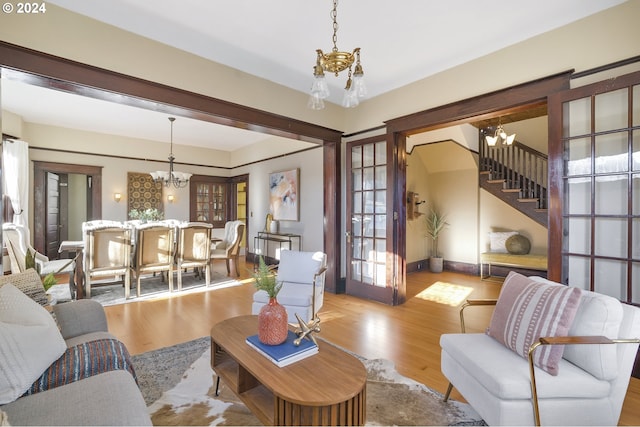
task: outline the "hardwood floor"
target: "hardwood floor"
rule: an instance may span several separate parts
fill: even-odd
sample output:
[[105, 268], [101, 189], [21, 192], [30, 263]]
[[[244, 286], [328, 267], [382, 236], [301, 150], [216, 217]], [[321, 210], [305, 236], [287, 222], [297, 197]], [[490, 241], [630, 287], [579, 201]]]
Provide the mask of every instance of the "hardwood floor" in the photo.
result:
[[[385, 358], [394, 361], [399, 372], [442, 393], [446, 390], [447, 382], [440, 370], [440, 355], [439, 338], [442, 333], [459, 332], [459, 303], [466, 298], [496, 298], [500, 289], [500, 283], [480, 281], [478, 277], [446, 272], [438, 274], [420, 272], [410, 274], [407, 279], [407, 303], [394, 307], [345, 295], [325, 294], [325, 302], [321, 311], [322, 327], [321, 336], [331, 342], [368, 358]], [[208, 335], [213, 324], [224, 319], [250, 313], [254, 287], [249, 271], [253, 264], [240, 265], [242, 285], [212, 290], [160, 300], [130, 303], [106, 308], [110, 331], [126, 344], [132, 355]], [[640, 425], [640, 380], [632, 378], [622, 411], [620, 425]], [[465, 312], [467, 331], [482, 332], [490, 322], [491, 308], [478, 307]], [[453, 291], [450, 285], [445, 292], [433, 292], [439, 288], [438, 281], [455, 285]], [[215, 263], [214, 269], [226, 275], [224, 263]], [[454, 388], [452, 398], [464, 401]]]

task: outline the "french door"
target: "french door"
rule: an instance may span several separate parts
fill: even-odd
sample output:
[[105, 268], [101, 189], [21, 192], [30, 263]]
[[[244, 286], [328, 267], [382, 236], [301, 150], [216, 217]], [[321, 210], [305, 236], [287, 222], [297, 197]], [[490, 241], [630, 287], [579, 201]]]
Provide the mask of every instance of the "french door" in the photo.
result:
[[394, 304], [394, 279], [392, 234], [393, 216], [392, 190], [393, 184], [391, 169], [391, 152], [385, 139], [370, 140], [348, 142], [346, 152], [347, 193], [346, 254], [346, 293], [389, 304]]
[[550, 268], [549, 276], [566, 284], [609, 295], [629, 303], [640, 304], [640, 71], [614, 79], [558, 93], [549, 97], [550, 138], [549, 157], [554, 162], [550, 169], [550, 237], [561, 236], [561, 244], [550, 245], [549, 259], [560, 259], [560, 263]]

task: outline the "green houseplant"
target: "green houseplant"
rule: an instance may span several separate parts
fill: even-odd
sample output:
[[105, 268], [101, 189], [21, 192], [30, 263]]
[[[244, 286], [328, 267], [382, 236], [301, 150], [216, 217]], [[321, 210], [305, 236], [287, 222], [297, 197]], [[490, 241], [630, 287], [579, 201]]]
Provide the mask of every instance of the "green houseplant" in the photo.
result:
[[443, 214], [435, 208], [431, 208], [429, 213], [426, 217], [426, 223], [427, 235], [432, 239], [432, 251], [429, 260], [429, 267], [431, 272], [438, 273], [443, 271], [443, 259], [440, 255], [438, 249], [438, 241], [440, 233], [449, 225], [446, 221], [446, 215]]
[[149, 208], [145, 209], [131, 209], [129, 213], [129, 218], [133, 220], [151, 221], [155, 221], [164, 219], [164, 213], [155, 208]]

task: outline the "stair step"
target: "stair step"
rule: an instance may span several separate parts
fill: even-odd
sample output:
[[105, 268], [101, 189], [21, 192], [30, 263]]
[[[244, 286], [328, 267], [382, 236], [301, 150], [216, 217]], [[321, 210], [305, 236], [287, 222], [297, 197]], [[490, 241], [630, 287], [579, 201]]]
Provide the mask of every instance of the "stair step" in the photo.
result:
[[493, 184], [503, 183], [506, 181], [503, 179], [490, 179], [486, 182]]
[[537, 202], [540, 200], [537, 198], [518, 198], [517, 200], [520, 202], [526, 203]]
[[505, 188], [501, 190], [502, 192], [511, 193], [518, 193], [522, 190], [518, 188]]
[[480, 171], [480, 175], [487, 175], [491, 173], [491, 171]]
[[535, 211], [540, 213], [544, 213], [548, 212], [548, 209], [544, 208], [536, 208]]

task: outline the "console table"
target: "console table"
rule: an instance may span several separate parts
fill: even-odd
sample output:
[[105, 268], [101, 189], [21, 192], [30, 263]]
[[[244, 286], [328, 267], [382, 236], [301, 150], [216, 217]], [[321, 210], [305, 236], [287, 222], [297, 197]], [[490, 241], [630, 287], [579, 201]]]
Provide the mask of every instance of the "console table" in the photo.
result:
[[[301, 236], [297, 234], [285, 233], [273, 233], [264, 231], [260, 231], [254, 238], [254, 250], [257, 255], [262, 255], [266, 258], [269, 257], [269, 245], [277, 245], [279, 250], [282, 250], [283, 246], [292, 251], [294, 242], [296, 243], [297, 250], [301, 251]], [[257, 264], [257, 257], [254, 257], [254, 268]]]
[[366, 416], [366, 368], [357, 358], [323, 341], [318, 341], [319, 353], [281, 368], [253, 349], [246, 342], [246, 337], [257, 333], [257, 316], [239, 316], [218, 323], [211, 329], [211, 365], [217, 375], [247, 406], [264, 425], [364, 425]]

